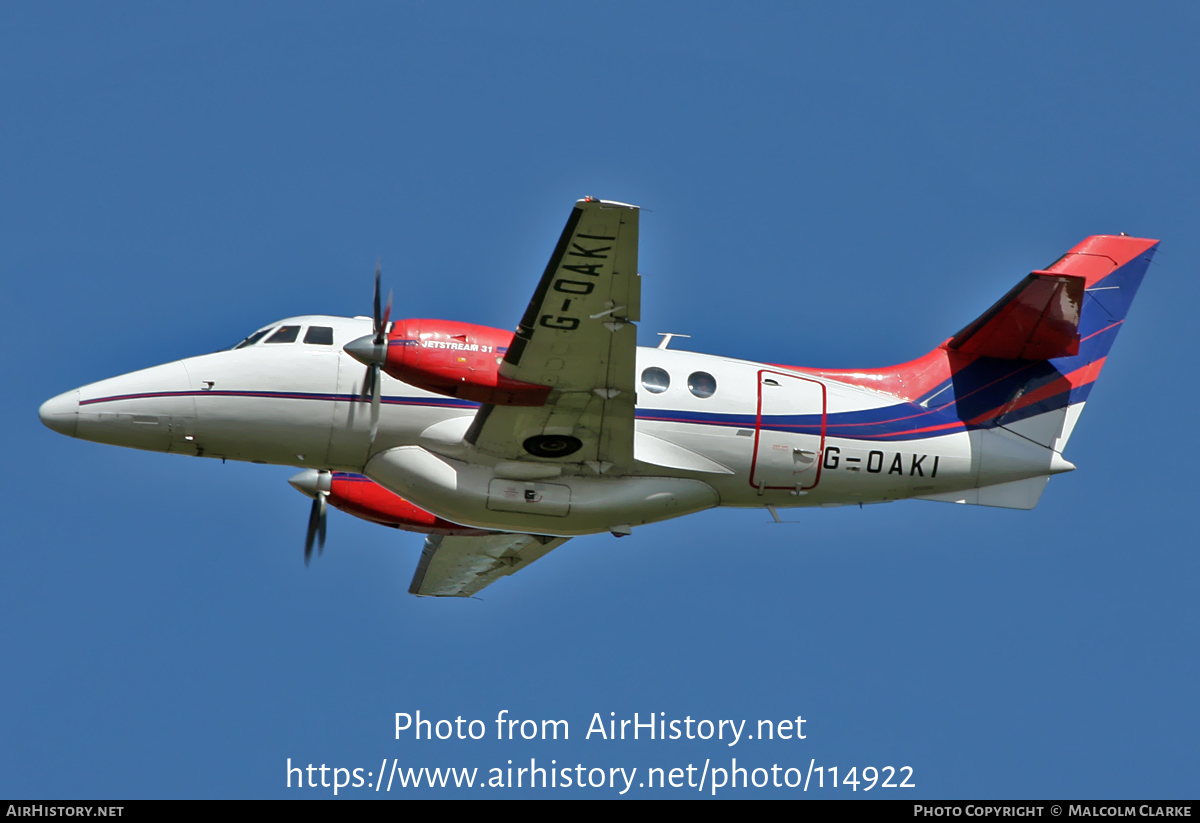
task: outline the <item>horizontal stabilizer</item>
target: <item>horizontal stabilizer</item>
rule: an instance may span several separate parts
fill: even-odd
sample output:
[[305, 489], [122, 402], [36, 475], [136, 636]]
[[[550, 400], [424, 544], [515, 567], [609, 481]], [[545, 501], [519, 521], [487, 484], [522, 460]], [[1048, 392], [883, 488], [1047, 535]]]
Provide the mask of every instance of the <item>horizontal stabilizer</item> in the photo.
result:
[[971, 355], [1013, 360], [1043, 360], [1078, 355], [1080, 342], [1079, 325], [1086, 280], [1084, 276], [1036, 271], [1030, 274], [985, 313], [958, 333], [946, 344], [947, 348]]
[[1026, 510], [1031, 510], [1037, 505], [1050, 477], [1038, 476], [1031, 478], [961, 491], [920, 496], [918, 499], [963, 504]]

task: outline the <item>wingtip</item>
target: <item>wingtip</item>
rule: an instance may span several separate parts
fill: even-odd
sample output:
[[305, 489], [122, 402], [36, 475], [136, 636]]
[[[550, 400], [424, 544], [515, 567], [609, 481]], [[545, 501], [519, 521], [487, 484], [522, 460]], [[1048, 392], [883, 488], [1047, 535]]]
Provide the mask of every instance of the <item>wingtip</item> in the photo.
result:
[[604, 200], [590, 196], [587, 196], [577, 201], [577, 205], [581, 206], [586, 204], [593, 203], [599, 204], [600, 208], [624, 208], [640, 210], [640, 206], [621, 202]]

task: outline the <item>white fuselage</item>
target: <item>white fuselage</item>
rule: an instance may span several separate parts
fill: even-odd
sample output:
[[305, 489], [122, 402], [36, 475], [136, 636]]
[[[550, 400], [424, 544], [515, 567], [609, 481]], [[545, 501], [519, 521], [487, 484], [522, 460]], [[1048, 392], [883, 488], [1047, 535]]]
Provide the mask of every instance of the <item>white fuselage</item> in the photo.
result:
[[[688, 478], [710, 486], [716, 506], [831, 506], [931, 496], [1066, 471], [1054, 453], [1000, 431], [966, 431], [897, 440], [828, 436], [821, 427], [769, 424], [799, 415], [822, 421], [825, 415], [898, 405], [897, 397], [774, 366], [677, 350], [639, 348], [637, 359], [639, 382], [635, 450], [637, 478]], [[368, 465], [374, 455], [415, 445], [444, 458], [468, 462], [488, 477], [512, 475], [464, 451], [460, 441], [478, 405], [434, 394], [384, 376], [378, 433], [371, 443], [370, 403], [360, 397], [366, 368], [341, 350], [345, 343], [372, 332], [370, 319], [308, 316], [281, 322], [303, 326], [296, 342], [269, 344], [261, 341], [243, 348], [198, 356], [87, 385], [48, 402], [42, 413], [57, 421], [56, 429], [80, 438], [118, 445], [208, 457], [360, 473], [381, 479]], [[444, 498], [424, 498], [385, 480], [384, 484], [443, 518], [468, 525], [556, 535], [605, 530], [621, 518], [568, 524], [567, 520], [509, 512], [501, 523], [456, 507]], [[621, 482], [573, 465], [554, 481], [603, 498], [605, 485]], [[665, 371], [670, 383], [660, 392], [648, 391], [641, 375], [651, 366]], [[333, 328], [333, 344], [304, 343], [304, 331], [313, 324]], [[711, 396], [697, 396], [688, 385], [698, 372], [716, 380]], [[665, 517], [715, 505], [710, 501]]]

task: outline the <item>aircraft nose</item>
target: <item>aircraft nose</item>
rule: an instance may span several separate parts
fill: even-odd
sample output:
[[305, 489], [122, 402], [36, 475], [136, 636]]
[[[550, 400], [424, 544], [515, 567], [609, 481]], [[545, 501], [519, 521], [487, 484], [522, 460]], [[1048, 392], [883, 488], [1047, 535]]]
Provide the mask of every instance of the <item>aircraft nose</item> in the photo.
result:
[[73, 390], [54, 397], [42, 404], [38, 411], [41, 422], [49, 428], [59, 433], [74, 437], [76, 433], [78, 424], [79, 390]]

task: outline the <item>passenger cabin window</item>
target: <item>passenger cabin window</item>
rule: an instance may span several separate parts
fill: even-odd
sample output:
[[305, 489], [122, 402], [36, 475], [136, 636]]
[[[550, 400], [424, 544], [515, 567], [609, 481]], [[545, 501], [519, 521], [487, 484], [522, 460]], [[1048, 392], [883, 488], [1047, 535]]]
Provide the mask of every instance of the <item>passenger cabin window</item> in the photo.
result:
[[300, 326], [282, 326], [264, 342], [268, 344], [277, 343], [294, 343], [298, 336]]
[[234, 350], [243, 348], [252, 345], [257, 342], [270, 332], [272, 328], [268, 328], [254, 333], [235, 346]]
[[706, 398], [710, 397], [715, 393], [716, 387], [716, 383], [715, 379], [712, 375], [705, 372], [693, 372], [688, 379], [688, 388], [693, 395], [699, 398]]
[[651, 367], [644, 370], [642, 374], [642, 385], [647, 391], [657, 394], [666, 391], [670, 384], [670, 378], [668, 373], [663, 369], [656, 367]]
[[304, 343], [308, 344], [323, 345], [333, 345], [333, 331], [331, 327], [315, 326], [310, 326], [307, 331], [304, 338]]

